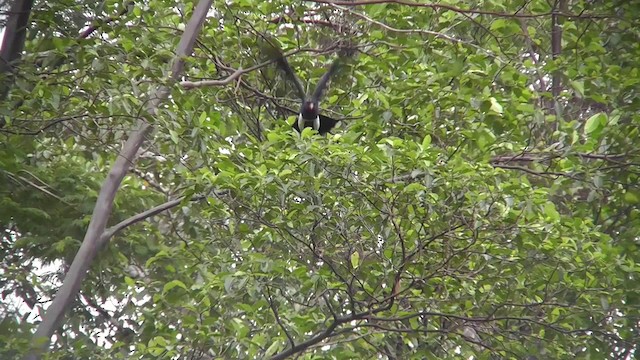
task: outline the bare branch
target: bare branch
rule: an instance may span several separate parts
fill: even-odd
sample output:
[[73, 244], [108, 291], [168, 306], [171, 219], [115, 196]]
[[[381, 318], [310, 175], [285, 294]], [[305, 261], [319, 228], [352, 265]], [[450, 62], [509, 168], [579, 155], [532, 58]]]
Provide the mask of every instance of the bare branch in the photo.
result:
[[197, 88], [211, 86], [219, 86], [228, 84], [238, 78], [242, 75], [252, 70], [252, 68], [245, 70], [239, 68], [231, 75], [224, 79], [220, 80], [209, 80], [194, 82], [188, 81], [184, 81], [179, 84], [187, 89]]
[[[180, 198], [169, 201], [126, 219], [115, 225], [106, 230], [103, 234], [101, 238], [101, 243], [103, 244], [107, 242], [110, 238], [118, 232], [129, 226], [130, 226], [178, 205], [184, 200], [184, 196]], [[199, 201], [205, 198], [204, 194], [199, 196], [193, 197], [190, 201], [194, 202]]]

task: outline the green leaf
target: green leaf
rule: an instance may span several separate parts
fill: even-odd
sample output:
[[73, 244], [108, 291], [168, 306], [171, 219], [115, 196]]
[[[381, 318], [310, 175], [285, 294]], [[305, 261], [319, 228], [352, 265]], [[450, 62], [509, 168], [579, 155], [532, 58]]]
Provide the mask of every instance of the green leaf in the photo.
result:
[[380, 14], [384, 14], [387, 10], [387, 5], [384, 3], [380, 3], [382, 4], [376, 4], [368, 6], [368, 12], [373, 16], [379, 15]]
[[584, 133], [588, 135], [600, 130], [605, 126], [607, 122], [607, 118], [606, 114], [602, 113], [598, 113], [590, 117], [586, 122], [584, 128]]
[[544, 206], [544, 212], [548, 219], [552, 220], [553, 221], [557, 221], [560, 219], [560, 215], [557, 211], [555, 205], [551, 202], [547, 202]]
[[199, 119], [199, 123], [200, 125], [204, 125], [208, 120], [208, 117], [206, 112], [201, 112], [198, 119]]
[[570, 83], [572, 87], [576, 92], [577, 93], [579, 98], [584, 98], [584, 81], [578, 81], [574, 80], [570, 82]]
[[357, 269], [359, 265], [360, 255], [358, 251], [353, 251], [350, 257], [351, 265], [353, 269]]
[[177, 132], [173, 130], [169, 130], [170, 137], [174, 144], [179, 144], [180, 140], [179, 136]]
[[423, 139], [422, 144], [423, 149], [428, 149], [431, 143], [431, 136], [428, 134], [427, 133]]
[[[201, 40], [193, 51], [178, 47], [194, 12], [194, 3], [145, 2], [145, 9], [127, 2], [45, 2], [29, 15], [33, 28], [24, 44], [23, 59], [7, 82], [0, 106], [0, 139], [0, 227], [3, 231], [0, 300], [16, 300], [39, 312], [38, 299], [48, 299], [49, 279], [76, 258], [102, 188], [115, 196], [109, 207], [109, 227], [127, 224], [99, 251], [75, 296], [100, 305], [106, 296], [130, 301], [117, 310], [123, 326], [136, 331], [132, 338], [104, 332], [104, 324], [79, 312], [67, 312], [63, 326], [75, 334], [49, 346], [57, 358], [121, 358], [172, 359], [189, 356], [190, 349], [205, 349], [206, 357], [232, 359], [264, 359], [323, 334], [336, 318], [369, 313], [374, 317], [338, 325], [333, 336], [305, 349], [296, 346], [289, 358], [374, 359], [382, 350], [389, 358], [538, 359], [601, 358], [611, 354], [634, 353], [634, 317], [640, 304], [638, 234], [640, 227], [638, 156], [640, 149], [640, 57], [638, 15], [633, 2], [617, 1], [618, 19], [561, 17], [563, 52], [558, 58], [541, 57], [553, 39], [545, 17], [530, 19], [440, 11], [388, 2], [360, 7], [349, 41], [327, 41], [342, 15], [296, 2], [240, 0], [212, 9], [216, 16], [189, 30]], [[334, 58], [346, 54], [343, 68], [328, 82], [322, 113], [341, 120], [329, 136], [305, 129], [301, 136], [290, 128], [299, 105], [296, 87], [278, 59], [283, 53], [305, 92], [312, 92]], [[494, 14], [550, 14], [553, 1], [443, 1], [461, 9], [485, 10]], [[0, 358], [14, 358], [23, 351], [31, 323], [9, 308], [0, 325]], [[116, 189], [110, 171], [142, 117], [153, 124]], [[255, 68], [229, 84], [186, 89], [173, 81], [223, 79], [240, 69]], [[435, 314], [456, 314], [470, 320], [490, 316], [490, 322], [452, 320], [446, 327]], [[588, 15], [611, 14], [610, 3], [591, 1]], [[77, 37], [82, 18], [100, 27], [86, 39]], [[566, 80], [560, 96], [549, 93], [554, 77]], [[585, 7], [576, 2], [567, 11], [578, 15]], [[52, 276], [32, 276], [39, 264]], [[87, 341], [97, 334], [112, 347]], [[443, 341], [433, 331], [452, 331]], [[184, 197], [179, 205], [166, 208], [167, 202]], [[534, 318], [528, 323], [499, 319]], [[479, 334], [483, 344], [466, 341]]]
[[172, 289], [176, 287], [179, 287], [185, 289], [183, 290], [187, 290], [187, 288], [185, 284], [182, 281], [178, 280], [174, 280], [165, 284], [163, 288], [163, 293], [166, 293]]
[[280, 348], [280, 344], [278, 341], [274, 341], [267, 349], [265, 353], [265, 356], [270, 356], [276, 353]]
[[491, 105], [490, 109], [495, 112], [499, 114], [502, 114], [503, 112], [503, 107], [499, 103], [494, 97], [491, 97], [490, 100]]
[[624, 201], [629, 204], [636, 204], [640, 203], [640, 197], [636, 192], [628, 191], [624, 193]]

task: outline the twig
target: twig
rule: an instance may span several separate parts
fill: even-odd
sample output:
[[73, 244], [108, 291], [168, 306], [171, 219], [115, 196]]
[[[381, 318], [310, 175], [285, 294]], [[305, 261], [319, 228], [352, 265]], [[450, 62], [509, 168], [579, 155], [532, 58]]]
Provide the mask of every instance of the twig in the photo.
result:
[[195, 82], [188, 81], [184, 81], [179, 84], [187, 89], [197, 88], [211, 86], [218, 86], [225, 85], [233, 81], [238, 78], [242, 75], [248, 72], [260, 67], [261, 66], [254, 66], [254, 67], [244, 70], [241, 68], [237, 69], [233, 74], [224, 79], [220, 80], [207, 80]]
[[442, 38], [455, 43], [459, 43], [467, 45], [475, 48], [481, 50], [489, 55], [494, 56], [494, 54], [487, 50], [476, 45], [454, 37], [439, 32], [427, 30], [417, 29], [400, 29], [392, 27], [384, 23], [371, 18], [361, 13], [357, 12], [345, 7], [334, 4], [330, 5], [336, 8], [348, 12], [367, 21], [375, 24], [387, 30], [398, 33], [413, 33], [431, 35], [438, 38]]
[[471, 14], [490, 15], [498, 17], [515, 18], [529, 18], [546, 17], [553, 14], [569, 18], [578, 19], [596, 19], [617, 18], [617, 16], [612, 14], [598, 15], [588, 15], [557, 12], [551, 12], [532, 14], [521, 13], [523, 14], [503, 13], [484, 10], [461, 9], [450, 5], [427, 3], [418, 3], [406, 0], [364, 0], [358, 1], [340, 0], [336, 1], [332, 0], [306, 0], [310, 2], [333, 5], [356, 6], [380, 4], [395, 4], [416, 7], [430, 8], [435, 10], [442, 9], [464, 14]]

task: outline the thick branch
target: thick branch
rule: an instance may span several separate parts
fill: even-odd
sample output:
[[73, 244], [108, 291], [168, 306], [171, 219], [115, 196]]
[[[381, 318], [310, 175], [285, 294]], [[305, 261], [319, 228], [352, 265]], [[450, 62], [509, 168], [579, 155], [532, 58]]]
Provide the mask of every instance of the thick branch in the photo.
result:
[[[97, 253], [103, 244], [101, 240], [113, 206], [113, 201], [120, 185], [130, 165], [134, 162], [136, 153], [142, 144], [145, 138], [152, 130], [151, 124], [141, 118], [136, 124], [101, 188], [92, 216], [90, 223], [81, 246], [72, 263], [61, 287], [46, 312], [32, 339], [32, 351], [26, 356], [26, 360], [37, 360], [48, 347], [51, 336], [61, 326], [65, 313], [78, 293], [89, 268]], [[176, 82], [183, 71], [185, 60], [192, 52], [195, 41], [213, 0], [201, 0], [196, 7], [192, 16], [179, 43], [173, 63], [169, 84], [158, 88], [156, 92], [151, 94], [147, 110], [149, 118], [154, 116], [160, 103], [168, 96], [171, 84]]]
[[[551, 38], [551, 45], [552, 59], [555, 60], [561, 55], [562, 49], [562, 26], [559, 12], [563, 9], [565, 5], [563, 0], [557, 0], [551, 16], [552, 21]], [[561, 80], [561, 70], [556, 70], [552, 77], [552, 94], [554, 101], [557, 101], [562, 89]]]
[[[9, 70], [11, 66], [15, 66], [15, 64], [9, 64], [19, 59], [24, 46], [27, 23], [33, 2], [33, 0], [20, 0], [14, 2], [11, 15], [5, 29], [5, 35], [2, 42], [2, 49], [0, 49], [0, 74], [4, 73]], [[84, 39], [88, 37], [102, 26], [110, 23], [124, 16], [133, 4], [132, 0], [116, 15], [106, 19], [96, 21], [80, 34], [76, 39]], [[12, 82], [6, 81], [0, 91], [0, 99], [4, 99], [8, 93]], [[49, 67], [56, 68], [64, 64], [66, 56], [58, 56], [56, 60]], [[5, 125], [4, 120], [0, 120], [0, 129]], [[74, 51], [69, 49], [68, 52]]]
[[[3, 84], [0, 90], [0, 99], [4, 99], [8, 93], [12, 82], [8, 79], [11, 78], [12, 68], [20, 58], [24, 47], [29, 18], [34, 0], [15, 0], [12, 5], [4, 29], [4, 34], [0, 48], [0, 79]], [[4, 125], [4, 121], [0, 126]]]

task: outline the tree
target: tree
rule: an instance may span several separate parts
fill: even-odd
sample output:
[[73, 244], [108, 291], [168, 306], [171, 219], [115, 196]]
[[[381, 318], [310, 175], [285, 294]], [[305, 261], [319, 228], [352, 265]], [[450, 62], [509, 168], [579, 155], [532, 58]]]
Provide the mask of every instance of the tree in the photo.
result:
[[[570, 1], [431, 3], [360, 1], [259, 2], [247, 0], [213, 5], [169, 2], [53, 4], [34, 2], [21, 61], [14, 64], [13, 85], [0, 105], [6, 124], [0, 131], [0, 225], [3, 229], [0, 286], [3, 298], [0, 354], [9, 358], [42, 356], [36, 349], [48, 348], [45, 358], [158, 358], [203, 359], [226, 358], [459, 358], [463, 359], [632, 358], [638, 345], [639, 303], [637, 235], [639, 224], [638, 85], [637, 2], [597, 3]], [[299, 136], [290, 127], [297, 105], [293, 87], [276, 67], [267, 43], [281, 49], [300, 76], [314, 85], [336, 52], [354, 54], [330, 86], [322, 110], [341, 121], [331, 135], [321, 137], [306, 129]]]

